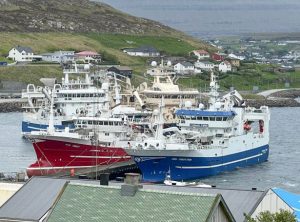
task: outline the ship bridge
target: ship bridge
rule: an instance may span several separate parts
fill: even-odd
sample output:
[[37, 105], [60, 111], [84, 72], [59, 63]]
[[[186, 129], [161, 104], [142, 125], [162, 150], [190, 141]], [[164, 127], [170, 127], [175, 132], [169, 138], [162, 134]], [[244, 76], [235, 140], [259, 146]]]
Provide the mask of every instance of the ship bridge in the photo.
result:
[[[232, 121], [237, 114], [233, 111], [212, 111], [204, 110], [206, 111], [200, 110], [187, 110], [181, 109], [176, 111], [176, 115], [180, 121], [178, 126], [185, 128], [194, 128], [196, 127], [200, 129], [209, 128], [219, 129], [230, 128], [232, 127]], [[224, 132], [223, 130], [222, 133]]]
[[234, 117], [236, 114], [236, 112], [232, 111], [210, 111], [204, 110], [206, 111], [200, 110], [189, 110], [179, 109], [181, 110], [177, 110], [176, 113], [177, 116], [187, 116], [196, 117], [196, 120], [199, 117]]

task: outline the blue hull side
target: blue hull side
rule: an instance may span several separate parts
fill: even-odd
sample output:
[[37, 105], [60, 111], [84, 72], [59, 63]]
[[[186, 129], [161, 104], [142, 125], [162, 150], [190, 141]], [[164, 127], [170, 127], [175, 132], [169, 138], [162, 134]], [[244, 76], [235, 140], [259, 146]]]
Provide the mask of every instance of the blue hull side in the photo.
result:
[[[48, 126], [49, 125], [43, 124], [39, 124], [30, 122], [22, 121], [22, 133], [30, 133], [32, 131], [43, 131], [47, 130]], [[55, 129], [60, 130], [64, 130], [66, 126], [67, 126], [71, 129], [74, 128], [74, 125], [72, 124], [68, 125], [55, 125]]]
[[256, 164], [267, 161], [269, 153], [269, 144], [264, 146], [246, 151], [233, 154], [221, 157], [189, 157], [179, 156], [175, 157], [161, 156], [155, 156], [147, 157], [135, 155], [133, 157], [137, 165], [141, 171], [144, 181], [153, 182], [159, 182], [164, 181], [168, 172], [170, 175], [172, 180], [178, 180], [176, 181], [186, 180], [190, 180], [197, 179], [214, 175], [218, 174], [225, 171], [231, 171], [237, 168]]

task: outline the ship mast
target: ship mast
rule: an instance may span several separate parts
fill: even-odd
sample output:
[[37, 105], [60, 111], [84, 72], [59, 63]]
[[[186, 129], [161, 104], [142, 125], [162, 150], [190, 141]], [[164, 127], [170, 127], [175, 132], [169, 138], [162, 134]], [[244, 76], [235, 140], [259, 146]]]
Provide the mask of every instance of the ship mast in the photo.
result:
[[155, 139], [160, 140], [163, 138], [163, 131], [164, 119], [163, 115], [164, 111], [164, 106], [165, 106], [164, 102], [164, 98], [162, 95], [161, 103], [159, 107], [159, 110], [157, 122], [157, 128], [155, 136]]
[[209, 101], [209, 109], [211, 110], [215, 110], [215, 105], [217, 101], [219, 95], [218, 91], [219, 87], [218, 80], [217, 82], [216, 76], [212, 70], [211, 75], [210, 84]]
[[53, 92], [54, 88], [51, 93], [51, 99], [50, 110], [49, 123], [48, 130], [47, 128], [48, 133], [54, 133], [55, 130], [54, 125], [54, 112], [53, 108], [54, 104], [54, 90]]
[[115, 72], [114, 74], [114, 81], [115, 95], [115, 99], [116, 103], [115, 101], [115, 106], [120, 105], [121, 101], [121, 98], [119, 88], [117, 81], [117, 78]]

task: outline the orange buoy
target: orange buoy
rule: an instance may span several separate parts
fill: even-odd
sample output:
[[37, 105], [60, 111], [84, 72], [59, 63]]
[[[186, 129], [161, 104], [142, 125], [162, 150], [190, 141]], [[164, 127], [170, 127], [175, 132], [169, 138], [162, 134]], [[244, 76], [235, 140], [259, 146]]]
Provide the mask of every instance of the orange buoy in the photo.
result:
[[73, 177], [75, 176], [75, 169], [73, 168], [71, 169], [70, 170], [70, 176]]

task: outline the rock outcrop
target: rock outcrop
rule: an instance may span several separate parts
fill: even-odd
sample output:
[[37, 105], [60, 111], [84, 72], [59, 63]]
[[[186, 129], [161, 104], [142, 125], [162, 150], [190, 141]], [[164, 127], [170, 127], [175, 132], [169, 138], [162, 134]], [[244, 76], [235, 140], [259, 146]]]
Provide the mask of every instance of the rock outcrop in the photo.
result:
[[277, 107], [300, 107], [300, 103], [293, 99], [261, 99], [255, 100], [253, 99], [249, 100], [251, 99], [247, 100], [246, 99], [246, 104], [250, 106], [252, 106], [258, 108], [262, 106]]
[[22, 112], [22, 105], [25, 103], [21, 102], [2, 102], [4, 103], [0, 103], [0, 113], [15, 112]]

